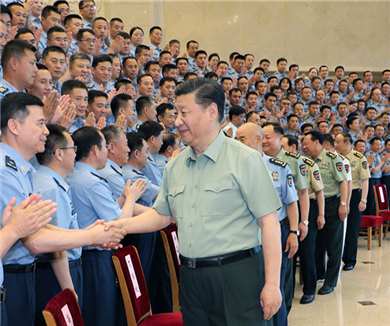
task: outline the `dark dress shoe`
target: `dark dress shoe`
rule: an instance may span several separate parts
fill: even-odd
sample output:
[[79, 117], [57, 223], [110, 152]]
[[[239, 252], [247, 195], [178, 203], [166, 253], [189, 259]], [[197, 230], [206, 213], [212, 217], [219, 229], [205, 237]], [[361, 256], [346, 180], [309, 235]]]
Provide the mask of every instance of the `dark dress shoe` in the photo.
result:
[[315, 297], [314, 295], [303, 295], [301, 299], [300, 300], [300, 304], [308, 304], [314, 301]]
[[345, 271], [349, 271], [355, 268], [354, 267], [353, 265], [346, 264], [343, 266], [343, 270]]
[[318, 292], [319, 295], [325, 295], [330, 293], [334, 291], [334, 287], [333, 286], [329, 286], [325, 285], [321, 287]]

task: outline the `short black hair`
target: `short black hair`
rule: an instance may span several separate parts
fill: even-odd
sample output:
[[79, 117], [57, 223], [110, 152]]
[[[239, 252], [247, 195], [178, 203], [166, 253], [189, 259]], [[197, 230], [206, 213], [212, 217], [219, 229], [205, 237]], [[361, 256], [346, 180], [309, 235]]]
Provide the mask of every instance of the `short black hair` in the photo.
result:
[[36, 52], [36, 48], [32, 45], [25, 41], [21, 40], [12, 40], [8, 42], [7, 42], [4, 47], [1, 59], [1, 66], [3, 67], [4, 71], [8, 70], [8, 64], [11, 58], [15, 58], [19, 61], [21, 61], [24, 56], [26, 55], [26, 51], [31, 51], [34, 53]]
[[140, 115], [145, 106], [150, 107], [153, 105], [153, 100], [151, 97], [147, 96], [142, 96], [138, 98], [136, 102], [136, 110], [138, 115]]
[[103, 55], [99, 55], [93, 58], [92, 67], [95, 68], [100, 64], [98, 63], [106, 62], [110, 62], [112, 65], [112, 59], [109, 55], [105, 54], [101, 54]]
[[101, 131], [103, 134], [105, 138], [106, 142], [106, 144], [108, 144], [119, 137], [123, 132], [125, 135], [125, 131], [122, 127], [115, 125], [110, 124], [110, 125], [107, 126], [101, 129]]
[[80, 0], [79, 4], [78, 5], [80, 11], [83, 7], [84, 3], [85, 2], [93, 2], [95, 5], [95, 1], [93, 0]]
[[333, 139], [332, 135], [328, 134], [325, 134], [323, 135], [324, 141], [325, 142], [329, 143], [332, 148], [334, 147], [334, 137]]
[[95, 34], [93, 30], [88, 28], [81, 28], [77, 33], [76, 37], [77, 41], [82, 41], [84, 33], [88, 32], [89, 33], [95, 36]]
[[46, 139], [45, 148], [44, 152], [35, 154], [40, 165], [45, 165], [50, 163], [53, 159], [53, 155], [56, 149], [62, 147], [67, 147], [68, 142], [64, 134], [66, 130], [63, 126], [50, 124], [46, 126], [49, 131], [49, 134]]
[[161, 27], [157, 26], [154, 26], [150, 28], [149, 33], [149, 34], [153, 34], [151, 33], [155, 30], [159, 30], [162, 31]]
[[164, 73], [168, 73], [171, 70], [176, 70], [177, 68], [177, 66], [175, 64], [170, 63], [166, 64], [162, 67], [162, 72], [164, 76]]
[[50, 28], [47, 33], [47, 39], [50, 40], [52, 35], [52, 34], [57, 32], [58, 33], [65, 33], [66, 35], [66, 32], [62, 27], [58, 26], [54, 26]]
[[[15, 35], [14, 39], [19, 39], [19, 36], [22, 35], [30, 33], [31, 34], [34, 36], [34, 34], [30, 29], [26, 28], [19, 28], [16, 35]], [[0, 13], [3, 14], [3, 12]]]
[[233, 106], [232, 106], [229, 111], [229, 118], [231, 122], [234, 116], [238, 116], [242, 114], [246, 114], [246, 112], [244, 108], [240, 106], [237, 105]]
[[157, 112], [157, 115], [163, 117], [165, 116], [165, 112], [168, 110], [175, 110], [175, 108], [172, 104], [168, 103], [162, 103], [156, 108]]
[[121, 86], [125, 86], [129, 84], [132, 84], [130, 80], [126, 79], [119, 79], [121, 80], [117, 80], [115, 84], [115, 86], [114, 86], [117, 91], [119, 90]]
[[317, 139], [322, 146], [324, 141], [324, 136], [318, 131], [314, 130], [310, 131], [305, 135], [310, 135], [311, 137], [311, 141], [315, 142]]
[[288, 147], [289, 146], [295, 145], [297, 149], [298, 147], [298, 138], [292, 135], [286, 135], [288, 134], [282, 136], [287, 139], [288, 143]]
[[112, 100], [110, 105], [112, 113], [116, 119], [119, 113], [119, 109], [124, 107], [128, 102], [128, 101], [132, 100], [132, 97], [129, 95], [125, 93], [120, 93], [122, 94], [117, 94]]
[[88, 158], [93, 147], [96, 146], [100, 149], [102, 148], [102, 144], [103, 138], [100, 134], [99, 130], [93, 127], [86, 126], [79, 129], [72, 134], [72, 138], [74, 142], [75, 146], [77, 146], [77, 151], [75, 161], [79, 161], [84, 158]]
[[66, 59], [66, 55], [64, 51], [61, 47], [57, 46], [49, 46], [45, 48], [42, 54], [42, 59], [46, 59], [46, 58], [51, 52], [55, 52], [63, 54]]
[[80, 15], [74, 14], [70, 14], [66, 16], [64, 20], [64, 26], [71, 22], [72, 19], [77, 19], [82, 20], [82, 17]]
[[99, 97], [103, 97], [107, 99], [108, 99], [108, 95], [105, 92], [97, 90], [91, 90], [89, 91], [88, 92], [88, 105], [92, 105], [94, 102], [95, 98]]
[[47, 17], [51, 15], [52, 12], [59, 14], [60, 14], [60, 13], [57, 7], [50, 5], [46, 6], [45, 6], [42, 11], [41, 16], [42, 17], [46, 19]]
[[136, 151], [134, 150], [142, 150], [144, 143], [143, 145], [144, 135], [140, 132], [134, 132], [126, 134], [127, 142], [127, 144], [130, 150], [129, 157]]
[[167, 82], [174, 82], [176, 86], [177, 82], [176, 79], [172, 77], [167, 77], [169, 76], [161, 78], [160, 83], [159, 81], [159, 86], [161, 87]]
[[61, 93], [63, 95], [69, 95], [71, 94], [73, 90], [78, 88], [81, 89], [85, 89], [88, 93], [88, 89], [86, 85], [82, 82], [78, 80], [67, 80], [69, 81], [65, 81], [62, 86]]
[[169, 133], [165, 133], [163, 136], [163, 143], [159, 151], [160, 154], [165, 153], [167, 149], [169, 146], [174, 147], [176, 143], [176, 139], [178, 139], [178, 135], [177, 134]]
[[262, 126], [263, 128], [267, 126], [272, 126], [275, 133], [281, 135], [283, 135], [283, 129], [279, 124], [270, 122], [267, 122]]
[[377, 140], [381, 141], [382, 139], [378, 137], [376, 137], [374, 136], [369, 142], [371, 146], [376, 140]]
[[143, 134], [145, 141], [148, 141], [152, 136], [157, 137], [163, 132], [164, 128], [158, 123], [157, 122], [148, 120], [141, 124], [138, 129], [138, 132], [140, 132]]

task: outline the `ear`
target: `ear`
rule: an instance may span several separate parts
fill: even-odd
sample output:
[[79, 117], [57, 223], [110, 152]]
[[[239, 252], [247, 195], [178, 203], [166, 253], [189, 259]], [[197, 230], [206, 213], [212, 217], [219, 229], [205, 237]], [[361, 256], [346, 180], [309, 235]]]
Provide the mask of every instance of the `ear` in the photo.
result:
[[91, 70], [92, 72], [93, 75], [95, 72], [95, 68], [93, 66]]
[[256, 146], [260, 146], [262, 142], [262, 139], [260, 135], [256, 135]]
[[162, 122], [162, 117], [159, 115], [157, 115], [157, 118], [159, 122]]
[[107, 146], [107, 150], [110, 151], [112, 151], [114, 149], [115, 145], [113, 142], [110, 142]]
[[217, 120], [218, 118], [218, 108], [216, 103], [211, 103], [207, 108], [207, 110], [209, 114], [210, 121]]
[[139, 157], [139, 150], [136, 149], [134, 152], [134, 158], [138, 159]]
[[20, 134], [19, 123], [14, 119], [9, 119], [8, 124], [7, 122], [8, 129], [13, 135], [18, 136]]
[[124, 112], [123, 108], [119, 108], [119, 112], [118, 110], [119, 115], [123, 114]]
[[9, 60], [9, 65], [12, 70], [16, 70], [16, 69], [18, 62], [17, 58], [13, 57]]
[[54, 156], [58, 161], [62, 161], [63, 160], [62, 151], [58, 149], [59, 150], [55, 150]]
[[155, 136], [152, 135], [149, 139], [148, 142], [150, 142], [152, 145], [155, 141]]

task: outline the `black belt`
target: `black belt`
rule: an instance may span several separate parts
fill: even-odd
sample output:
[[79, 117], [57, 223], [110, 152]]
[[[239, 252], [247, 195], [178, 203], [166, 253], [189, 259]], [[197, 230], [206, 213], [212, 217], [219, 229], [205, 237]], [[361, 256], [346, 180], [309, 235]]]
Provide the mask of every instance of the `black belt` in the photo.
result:
[[185, 257], [181, 255], [179, 256], [181, 265], [185, 266], [189, 268], [196, 268], [205, 267], [220, 266], [242, 260], [260, 252], [261, 250], [261, 246], [257, 246], [249, 250], [238, 251], [223, 255], [217, 257], [192, 259]]
[[7, 273], [34, 273], [36, 269], [36, 264], [34, 261], [34, 263], [27, 265], [10, 264], [2, 266], [4, 267], [4, 272]]
[[340, 195], [336, 195], [332, 196], [325, 198], [325, 202], [329, 202], [337, 199], [340, 198]]
[[[69, 268], [74, 268], [79, 266], [82, 265], [82, 258], [80, 257], [79, 259], [70, 261], [68, 262], [69, 264]], [[41, 262], [43, 263], [38, 263], [36, 268], [39, 269], [52, 269], [52, 266], [50, 262]]]
[[0, 289], [0, 303], [4, 303], [5, 302], [6, 294], [6, 290], [4, 286], [1, 286]]
[[360, 187], [359, 189], [353, 189], [352, 192], [361, 192], [361, 191]]

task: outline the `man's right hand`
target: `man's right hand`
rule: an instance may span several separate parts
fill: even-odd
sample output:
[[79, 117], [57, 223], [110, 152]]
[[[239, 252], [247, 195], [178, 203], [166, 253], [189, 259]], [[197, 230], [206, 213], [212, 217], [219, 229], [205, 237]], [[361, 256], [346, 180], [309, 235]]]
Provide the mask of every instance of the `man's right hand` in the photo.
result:
[[132, 184], [131, 184], [130, 180], [128, 180], [123, 190], [122, 194], [126, 199], [128, 198], [132, 198], [135, 202], [139, 199], [146, 189], [146, 181], [142, 179], [138, 179]]
[[126, 233], [122, 228], [118, 228], [114, 226], [111, 227], [107, 229], [105, 224], [97, 224], [90, 230], [93, 234], [93, 238], [94, 240], [92, 245], [96, 246], [100, 246], [105, 249], [108, 245], [106, 244], [117, 244], [123, 239], [126, 234]]
[[262, 317], [266, 320], [270, 320], [272, 316], [276, 314], [280, 307], [281, 307], [282, 299], [281, 293], [279, 287], [269, 285], [266, 283], [263, 288], [260, 295], [260, 304], [263, 311], [264, 316]]

